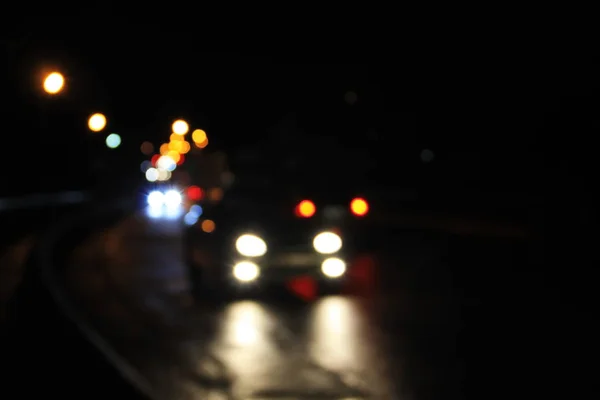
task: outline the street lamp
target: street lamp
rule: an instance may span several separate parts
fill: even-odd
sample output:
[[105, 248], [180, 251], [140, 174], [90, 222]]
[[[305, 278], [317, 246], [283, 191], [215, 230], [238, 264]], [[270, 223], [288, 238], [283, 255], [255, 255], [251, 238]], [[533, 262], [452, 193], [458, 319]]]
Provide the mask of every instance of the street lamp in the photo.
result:
[[103, 114], [99, 113], [94, 113], [96, 114], [91, 115], [88, 120], [88, 126], [91, 131], [95, 132], [99, 132], [103, 130], [106, 126], [107, 122], [106, 118]]
[[64, 77], [61, 73], [57, 72], [52, 72], [47, 75], [44, 79], [43, 86], [44, 91], [49, 94], [53, 95], [57, 94], [61, 92], [64, 86], [65, 81]]
[[176, 120], [172, 125], [172, 132], [178, 135], [183, 135], [187, 134], [189, 130], [189, 126], [187, 122], [183, 120], [179, 119], [181, 120]]

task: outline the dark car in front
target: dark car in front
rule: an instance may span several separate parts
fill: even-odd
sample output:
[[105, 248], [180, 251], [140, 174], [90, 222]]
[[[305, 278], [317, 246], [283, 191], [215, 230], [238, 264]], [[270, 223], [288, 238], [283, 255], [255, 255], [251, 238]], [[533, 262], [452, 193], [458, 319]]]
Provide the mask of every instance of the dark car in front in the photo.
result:
[[309, 278], [315, 282], [320, 293], [339, 291], [343, 286], [350, 266], [359, 246], [361, 225], [368, 213], [368, 202], [360, 197], [335, 200], [330, 196], [326, 199], [317, 197], [304, 197], [297, 195], [275, 195], [271, 192], [254, 193], [232, 190], [217, 204], [205, 204], [202, 209], [202, 216], [187, 227], [185, 233], [185, 251], [194, 293], [245, 294], [258, 293], [285, 287], [287, 283], [301, 277]]

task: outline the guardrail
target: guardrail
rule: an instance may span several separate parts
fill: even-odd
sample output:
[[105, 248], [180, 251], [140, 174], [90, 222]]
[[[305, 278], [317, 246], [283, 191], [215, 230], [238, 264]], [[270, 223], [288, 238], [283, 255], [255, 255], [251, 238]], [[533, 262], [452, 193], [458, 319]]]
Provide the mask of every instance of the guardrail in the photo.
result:
[[[11, 351], [11, 365], [20, 382], [25, 382], [30, 367], [43, 373], [45, 393], [54, 390], [65, 399], [65, 393], [72, 389], [86, 399], [103, 398], [121, 392], [131, 398], [157, 399], [148, 381], [111, 347], [68, 298], [60, 276], [66, 253], [95, 230], [108, 227], [135, 208], [135, 200], [127, 199], [111, 205], [103, 204], [93, 204], [86, 211], [77, 213], [63, 220], [48, 231], [33, 249], [22, 285], [15, 296], [11, 311], [13, 318], [5, 339]], [[38, 383], [34, 376], [30, 386], [15, 388], [23, 398], [28, 388], [36, 388]], [[112, 382], [100, 381], [100, 376], [109, 377], [117, 378]], [[87, 387], [85, 393], [80, 389]], [[64, 353], [60, 346], [65, 346]]]
[[9, 198], [0, 198], [0, 212], [37, 208], [50, 206], [76, 204], [82, 203], [90, 199], [89, 193], [80, 191], [64, 191], [66, 192], [52, 193], [41, 193]]

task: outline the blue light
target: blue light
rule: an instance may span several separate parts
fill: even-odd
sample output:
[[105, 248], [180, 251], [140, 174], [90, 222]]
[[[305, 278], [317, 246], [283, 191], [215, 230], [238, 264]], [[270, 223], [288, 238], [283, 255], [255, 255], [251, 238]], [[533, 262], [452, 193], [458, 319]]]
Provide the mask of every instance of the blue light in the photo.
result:
[[196, 216], [196, 217], [200, 217], [202, 215], [203, 211], [202, 207], [201, 206], [196, 204], [197, 205], [192, 205], [190, 208], [189, 213]]
[[196, 224], [198, 220], [198, 215], [191, 213], [193, 212], [188, 212], [184, 217], [184, 223], [189, 226]]

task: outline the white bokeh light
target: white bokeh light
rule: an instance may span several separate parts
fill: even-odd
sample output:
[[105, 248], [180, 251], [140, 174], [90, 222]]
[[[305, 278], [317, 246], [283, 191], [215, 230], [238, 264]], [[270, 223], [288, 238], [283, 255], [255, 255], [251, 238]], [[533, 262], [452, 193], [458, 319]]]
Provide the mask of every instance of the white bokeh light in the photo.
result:
[[147, 197], [147, 202], [150, 207], [161, 207], [165, 202], [165, 196], [162, 192], [158, 191], [152, 191]]
[[168, 207], [172, 208], [177, 207], [182, 203], [182, 197], [180, 193], [176, 190], [170, 190], [165, 193], [164, 198], [164, 204]]
[[146, 179], [150, 182], [154, 182], [158, 180], [159, 176], [159, 171], [155, 168], [148, 168], [145, 173], [145, 175]]

